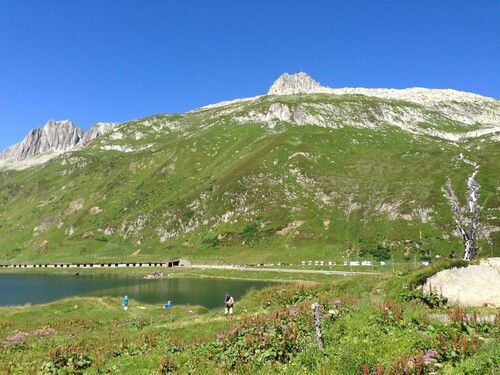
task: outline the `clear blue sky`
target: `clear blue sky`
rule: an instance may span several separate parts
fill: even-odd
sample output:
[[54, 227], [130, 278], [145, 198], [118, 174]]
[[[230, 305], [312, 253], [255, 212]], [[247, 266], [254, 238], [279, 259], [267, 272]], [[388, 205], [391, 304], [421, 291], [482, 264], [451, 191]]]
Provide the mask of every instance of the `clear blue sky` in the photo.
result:
[[458, 89], [495, 97], [500, 97], [500, 0], [443, 1], [429, 0], [356, 1], [273, 0], [147, 1], [48, 0], [44, 1], [0, 0], [0, 149], [21, 140], [30, 128], [42, 126], [47, 119], [70, 119], [85, 130], [98, 121], [123, 121], [158, 113], [181, 112], [218, 101], [263, 94], [281, 72], [305, 71], [322, 84], [332, 87], [358, 86], [403, 88], [415, 86]]

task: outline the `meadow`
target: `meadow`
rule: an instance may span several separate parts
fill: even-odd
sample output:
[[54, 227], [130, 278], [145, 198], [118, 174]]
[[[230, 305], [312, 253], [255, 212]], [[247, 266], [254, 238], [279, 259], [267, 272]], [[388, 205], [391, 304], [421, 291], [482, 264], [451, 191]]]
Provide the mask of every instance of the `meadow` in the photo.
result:
[[[438, 270], [454, 266], [464, 266], [462, 262], [443, 261], [423, 269], [367, 276], [339, 276], [326, 281], [320, 274], [318, 280], [289, 282], [249, 293], [235, 304], [235, 316], [225, 319], [222, 309], [209, 310], [194, 306], [176, 306], [169, 310], [131, 300], [129, 311], [122, 310], [120, 298], [71, 298], [47, 304], [1, 308], [0, 330], [0, 372], [8, 374], [63, 373], [127, 373], [142, 374], [165, 373], [215, 373], [266, 374], [271, 373], [364, 374], [495, 374], [500, 370], [499, 317], [497, 310], [482, 307], [464, 309], [451, 306], [437, 295], [424, 296], [415, 288]], [[324, 350], [318, 347], [311, 306], [319, 302]], [[486, 323], [479, 320], [478, 316], [496, 315], [496, 320]], [[449, 317], [446, 321], [436, 318], [440, 314]], [[199, 277], [214, 277], [209, 273], [205, 276], [200, 270]], [[254, 276], [242, 271], [239, 277]]]

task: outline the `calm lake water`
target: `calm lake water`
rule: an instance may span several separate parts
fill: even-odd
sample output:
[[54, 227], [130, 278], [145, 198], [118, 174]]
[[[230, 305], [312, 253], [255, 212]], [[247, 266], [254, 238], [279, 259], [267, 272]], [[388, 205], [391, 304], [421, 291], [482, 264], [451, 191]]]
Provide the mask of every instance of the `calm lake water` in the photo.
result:
[[71, 296], [108, 296], [121, 297], [128, 294], [129, 299], [136, 300], [141, 302], [161, 304], [170, 299], [173, 304], [200, 305], [210, 309], [223, 306], [224, 293], [231, 293], [237, 300], [252, 289], [259, 289], [276, 283], [264, 281], [230, 280], [224, 279], [191, 279], [187, 278], [150, 280], [125, 278], [115, 275], [77, 276], [34, 274], [0, 274], [0, 306], [22, 305], [27, 303], [40, 304]]

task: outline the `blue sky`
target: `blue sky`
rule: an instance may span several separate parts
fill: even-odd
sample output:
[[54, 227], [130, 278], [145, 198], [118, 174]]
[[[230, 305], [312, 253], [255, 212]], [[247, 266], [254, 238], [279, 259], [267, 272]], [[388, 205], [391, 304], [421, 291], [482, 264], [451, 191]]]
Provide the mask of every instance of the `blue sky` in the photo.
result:
[[217, 1], [126, 1], [68, 0], [28, 1], [0, 0], [0, 149], [21, 140], [29, 129], [41, 126], [49, 119], [70, 119], [85, 130], [98, 121], [123, 121], [158, 113], [181, 112], [218, 101], [263, 94], [280, 73], [305, 71], [322, 84], [332, 87], [360, 86], [400, 88], [418, 86], [436, 88], [453, 88], [500, 98], [500, 0], [445, 1], [425, 0], [268, 1]]

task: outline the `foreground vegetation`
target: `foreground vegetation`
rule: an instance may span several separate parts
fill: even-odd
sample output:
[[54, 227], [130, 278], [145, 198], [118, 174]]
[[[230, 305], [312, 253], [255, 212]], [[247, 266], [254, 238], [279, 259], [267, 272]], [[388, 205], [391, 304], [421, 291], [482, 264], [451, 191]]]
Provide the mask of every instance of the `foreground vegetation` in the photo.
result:
[[[44, 305], [4, 308], [0, 309], [0, 373], [13, 374], [40, 373], [126, 373], [143, 374], [176, 372], [181, 373], [268, 373], [405, 374], [441, 373], [448, 374], [491, 374], [500, 372], [499, 320], [481, 324], [477, 315], [496, 314], [495, 310], [483, 308], [466, 310], [450, 307], [437, 296], [424, 296], [413, 288], [434, 272], [450, 265], [442, 263], [422, 270], [394, 275], [343, 277], [334, 281], [289, 283], [251, 292], [236, 304], [235, 316], [226, 320], [221, 310], [208, 310], [202, 307], [175, 306], [171, 311], [131, 300], [129, 311], [122, 311], [120, 300], [111, 298], [71, 298]], [[320, 350], [317, 344], [311, 307], [312, 303], [320, 303], [324, 350]], [[437, 312], [451, 317], [450, 323], [433, 318]]]

